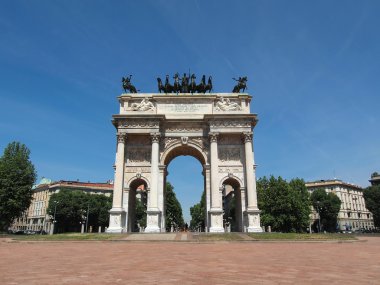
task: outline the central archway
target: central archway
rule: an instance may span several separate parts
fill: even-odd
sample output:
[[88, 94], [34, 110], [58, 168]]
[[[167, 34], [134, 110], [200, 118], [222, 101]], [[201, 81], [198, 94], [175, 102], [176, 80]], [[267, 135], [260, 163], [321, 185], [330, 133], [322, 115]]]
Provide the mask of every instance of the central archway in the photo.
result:
[[[186, 144], [178, 143], [173, 145], [164, 152], [161, 160], [161, 164], [165, 166], [164, 179], [163, 181], [164, 187], [162, 211], [163, 221], [163, 229], [170, 230], [171, 226], [166, 224], [167, 219], [166, 215], [167, 211], [166, 198], [166, 186], [168, 179], [169, 173], [168, 169], [173, 162], [176, 158], [190, 156], [196, 161], [200, 163], [201, 167], [201, 173], [203, 182], [201, 184], [200, 194], [197, 201], [193, 201], [194, 204], [199, 203], [203, 192], [206, 191], [206, 185], [204, 167], [206, 163], [207, 156], [197, 146], [190, 144]], [[185, 223], [190, 224], [190, 216], [185, 214], [187, 210], [189, 210], [185, 203], [181, 203], [182, 210], [184, 215]], [[179, 194], [181, 193], [176, 191], [183, 191], [183, 189], [178, 189], [177, 186], [179, 185], [170, 181], [175, 190], [178, 201], [180, 201], [179, 195], [185, 195], [185, 193]], [[185, 170], [187, 169], [187, 166], [184, 164], [181, 168]], [[206, 226], [206, 208], [205, 211], [205, 218], [204, 223]], [[195, 173], [191, 173], [191, 176], [196, 175]], [[178, 173], [178, 168], [174, 172]], [[194, 186], [195, 182], [192, 186]], [[204, 228], [201, 230], [205, 230]]]

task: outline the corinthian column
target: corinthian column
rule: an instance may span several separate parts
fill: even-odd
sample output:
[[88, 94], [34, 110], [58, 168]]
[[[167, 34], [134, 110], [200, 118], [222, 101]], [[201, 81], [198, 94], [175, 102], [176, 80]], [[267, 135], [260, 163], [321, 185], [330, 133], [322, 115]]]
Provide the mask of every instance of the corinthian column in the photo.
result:
[[158, 182], [159, 174], [159, 145], [160, 133], [152, 133], [151, 136], [152, 143], [151, 158], [151, 185], [148, 200], [149, 202], [147, 212], [147, 226], [144, 232], [160, 232], [160, 211], [158, 208], [158, 189], [159, 189], [158, 185], [159, 181]]
[[209, 133], [210, 141], [210, 161], [211, 167], [210, 165], [211, 171], [211, 208], [210, 212], [211, 218], [211, 223], [210, 232], [224, 232], [223, 223], [223, 210], [221, 206], [221, 196], [219, 190], [218, 167], [218, 147], [217, 140], [219, 133]]
[[124, 169], [125, 145], [127, 134], [119, 132], [117, 134], [117, 149], [115, 165], [116, 169], [115, 170], [114, 186], [113, 195], [113, 206], [110, 212], [110, 222], [107, 232], [115, 233], [119, 233], [123, 231], [125, 227], [125, 220], [126, 222], [125, 213], [125, 209], [123, 209], [123, 199]]
[[256, 181], [256, 177], [254, 163], [254, 155], [252, 142], [253, 140], [253, 132], [244, 132], [243, 135], [243, 140], [245, 147], [245, 158], [246, 180], [246, 186], [248, 205], [247, 210], [248, 226], [247, 228], [248, 232], [262, 232], [260, 225], [260, 211], [257, 206], [257, 198]]

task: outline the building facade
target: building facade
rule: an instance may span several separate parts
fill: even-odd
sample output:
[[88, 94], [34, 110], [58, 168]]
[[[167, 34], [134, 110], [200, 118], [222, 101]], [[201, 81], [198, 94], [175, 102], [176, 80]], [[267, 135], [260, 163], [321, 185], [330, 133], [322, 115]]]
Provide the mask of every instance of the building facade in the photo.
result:
[[[337, 230], [344, 231], [355, 231], [363, 229], [369, 230], [374, 229], [373, 216], [371, 212], [365, 207], [365, 203], [363, 195], [363, 189], [359, 186], [344, 182], [335, 178], [334, 180], [322, 180], [311, 182], [307, 182], [306, 186], [310, 194], [317, 189], [324, 189], [327, 193], [331, 192], [337, 195], [337, 196], [341, 201], [341, 206], [337, 221]], [[311, 222], [318, 220], [318, 213], [314, 208], [311, 215]]]
[[101, 183], [97, 183], [73, 181], [68, 181], [62, 180], [54, 182], [47, 178], [43, 178], [37, 185], [33, 186], [33, 195], [31, 204], [21, 217], [15, 220], [10, 229], [14, 231], [23, 230], [27, 230], [38, 231], [43, 230], [49, 233], [52, 226], [53, 218], [47, 211], [49, 205], [49, 201], [52, 194], [57, 193], [62, 189], [77, 190], [92, 194], [111, 196], [113, 189], [113, 182]]

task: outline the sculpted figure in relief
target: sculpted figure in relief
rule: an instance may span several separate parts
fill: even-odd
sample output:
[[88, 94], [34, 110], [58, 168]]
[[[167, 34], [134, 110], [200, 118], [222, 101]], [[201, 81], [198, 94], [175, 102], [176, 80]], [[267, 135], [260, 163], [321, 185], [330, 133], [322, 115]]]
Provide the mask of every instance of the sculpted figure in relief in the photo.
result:
[[152, 102], [151, 102], [146, 98], [145, 98], [140, 102], [142, 103], [134, 103], [131, 105], [131, 109], [134, 111], [154, 111], [155, 109], [155, 108]]
[[216, 104], [216, 110], [219, 111], [224, 111], [237, 110], [241, 110], [241, 108], [238, 103], [231, 102], [229, 98], [226, 99], [223, 97], [222, 96]]

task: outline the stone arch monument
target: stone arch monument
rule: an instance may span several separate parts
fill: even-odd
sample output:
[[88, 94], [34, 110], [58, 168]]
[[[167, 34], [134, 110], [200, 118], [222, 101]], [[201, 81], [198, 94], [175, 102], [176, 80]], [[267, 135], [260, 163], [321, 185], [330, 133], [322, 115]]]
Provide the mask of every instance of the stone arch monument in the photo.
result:
[[232, 184], [239, 190], [239, 230], [251, 232], [261, 232], [260, 221], [260, 212], [257, 206], [256, 179], [253, 146], [253, 129], [257, 122], [257, 115], [250, 113], [251, 96], [246, 93], [228, 93], [190, 94], [186, 93], [170, 94], [144, 93], [140, 94], [123, 94], [119, 97], [120, 113], [113, 116], [113, 124], [117, 130], [117, 145], [115, 167], [113, 206], [110, 212], [110, 222], [108, 232], [118, 233], [131, 231], [131, 214], [135, 211], [131, 209], [130, 192], [136, 190], [137, 185], [142, 184], [147, 194], [147, 225], [144, 231], [150, 233], [165, 232], [165, 223], [164, 186], [166, 181], [167, 167], [171, 160], [180, 155], [190, 155], [199, 160], [203, 167], [204, 184], [206, 195], [206, 231], [211, 232], [223, 232], [223, 216], [222, 193], [225, 182]]

